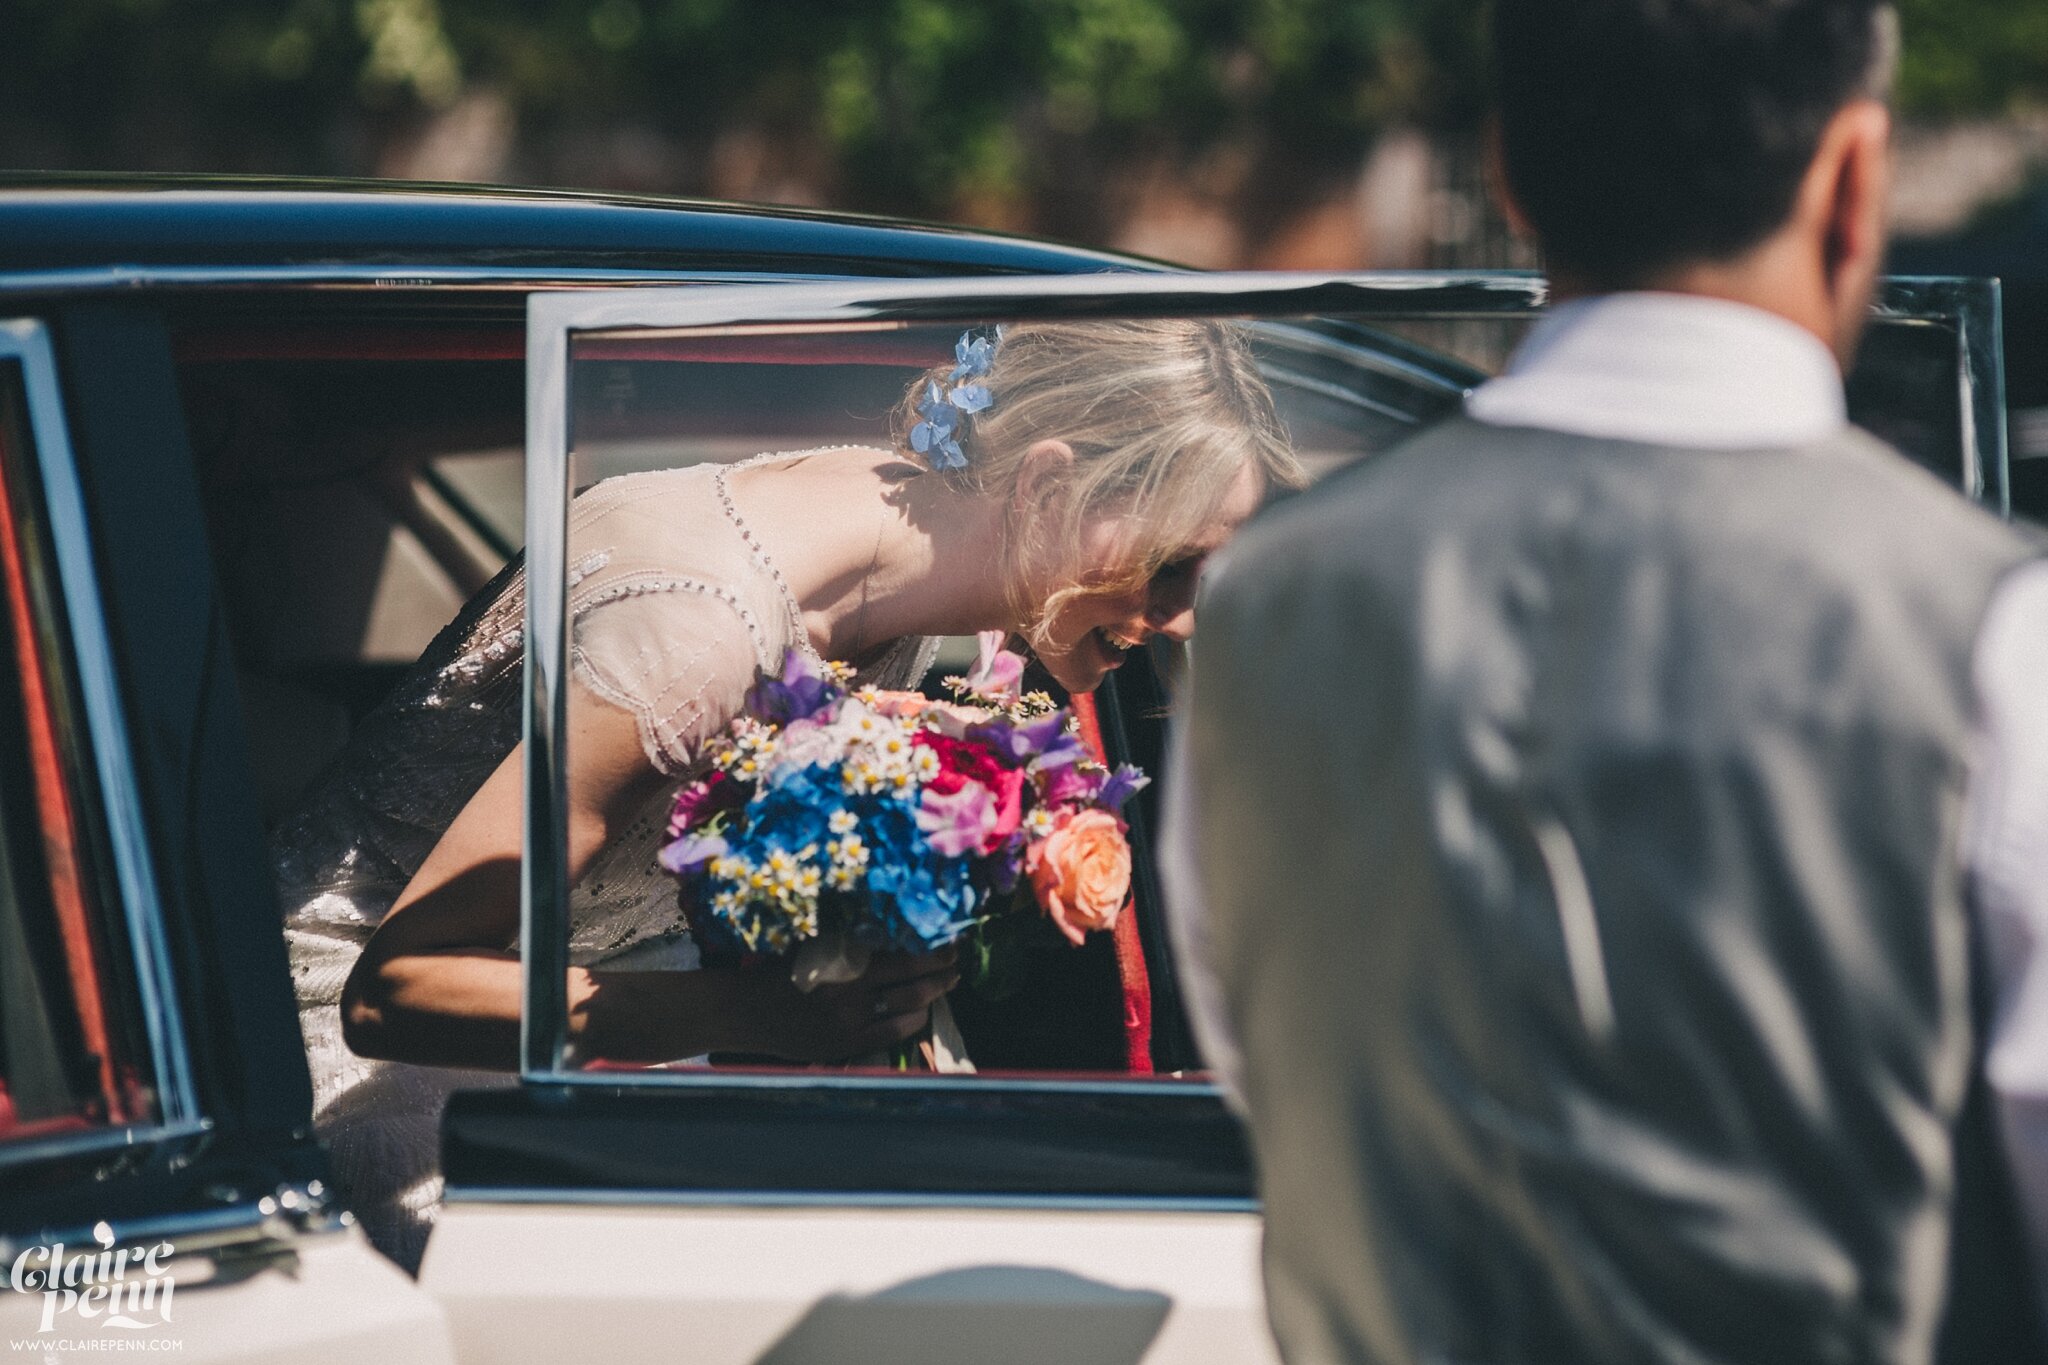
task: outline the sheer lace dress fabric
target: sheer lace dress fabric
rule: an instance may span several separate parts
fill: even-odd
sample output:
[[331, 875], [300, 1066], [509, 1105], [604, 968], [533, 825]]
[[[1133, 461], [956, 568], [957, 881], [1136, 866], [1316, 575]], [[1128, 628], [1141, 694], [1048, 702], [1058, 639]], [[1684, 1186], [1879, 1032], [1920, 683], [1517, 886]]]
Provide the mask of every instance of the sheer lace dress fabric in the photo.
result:
[[[315, 1125], [331, 1149], [337, 1182], [374, 1243], [415, 1269], [439, 1202], [438, 1119], [452, 1090], [512, 1083], [508, 1074], [370, 1061], [351, 1054], [342, 1038], [339, 1005], [343, 984], [365, 941], [464, 804], [516, 745], [521, 733], [525, 581], [516, 563], [485, 588], [434, 641], [388, 699], [360, 723], [345, 755], [274, 834], [275, 863], [313, 1084]], [[633, 715], [648, 763], [672, 779], [601, 853], [571, 891], [571, 962], [614, 969], [692, 969], [700, 962], [656, 858], [674, 788], [691, 775], [699, 746], [737, 713], [758, 669], [776, 670], [790, 647], [816, 660], [793, 594], [738, 512], [726, 482], [728, 470], [815, 452], [774, 453], [732, 466], [697, 466], [617, 477], [594, 486], [572, 503], [568, 546], [572, 676], [586, 690]], [[864, 670], [862, 679], [886, 687], [913, 687], [929, 667], [938, 641], [907, 636]]]

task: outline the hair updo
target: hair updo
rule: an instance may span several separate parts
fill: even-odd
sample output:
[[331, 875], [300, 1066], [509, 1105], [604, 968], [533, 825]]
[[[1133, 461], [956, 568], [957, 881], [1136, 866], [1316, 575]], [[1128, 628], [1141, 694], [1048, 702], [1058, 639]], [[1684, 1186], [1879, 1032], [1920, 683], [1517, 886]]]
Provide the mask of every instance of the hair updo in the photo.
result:
[[[988, 372], [974, 380], [990, 389], [991, 406], [960, 421], [957, 436], [967, 464], [940, 474], [965, 490], [1004, 497], [1015, 489], [1029, 449], [1042, 439], [1063, 441], [1075, 454], [1060, 497], [1021, 523], [1011, 522], [1005, 548], [1015, 592], [1024, 592], [1016, 566], [1037, 555], [1070, 567], [1081, 562], [1083, 528], [1093, 516], [1133, 517], [1145, 526], [1126, 562], [1109, 575], [1097, 571], [1057, 589], [1045, 603], [1012, 602], [1029, 635], [1034, 635], [1064, 602], [1083, 593], [1124, 591], [1145, 582], [1209, 525], [1245, 468], [1254, 469], [1264, 489], [1299, 488], [1307, 481], [1239, 326], [1215, 321], [1167, 319], [1005, 324]], [[930, 381], [947, 390], [951, 364], [937, 366], [912, 384], [894, 416], [895, 443], [905, 452]]]

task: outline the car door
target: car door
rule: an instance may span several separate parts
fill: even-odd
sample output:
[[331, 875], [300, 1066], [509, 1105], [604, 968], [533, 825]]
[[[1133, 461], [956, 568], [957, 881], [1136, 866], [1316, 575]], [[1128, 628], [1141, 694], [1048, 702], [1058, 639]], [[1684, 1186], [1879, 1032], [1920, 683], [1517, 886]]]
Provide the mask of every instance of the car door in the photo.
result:
[[181, 1359], [344, 1360], [364, 1355], [436, 1365], [451, 1358], [439, 1307], [370, 1248], [334, 1197], [307, 1123], [308, 1094], [258, 835], [242, 825], [232, 704], [216, 686], [224, 642], [213, 628], [200, 524], [162, 329], [149, 309], [82, 305], [0, 320], [0, 684], [0, 1267], [0, 1337], [25, 1360], [93, 1359], [115, 1349], [176, 1353]]
[[[563, 603], [580, 554], [567, 532], [570, 497], [602, 476], [721, 455], [664, 441], [661, 414], [699, 412], [721, 392], [747, 438], [769, 439], [789, 395], [843, 387], [851, 440], [885, 439], [883, 400], [970, 330], [1026, 320], [1172, 316], [1228, 319], [1243, 327], [1305, 460], [1319, 472], [1371, 454], [1456, 404], [1546, 303], [1542, 281], [1526, 275], [1165, 275], [639, 289], [535, 296], [529, 305], [526, 509], [528, 693], [522, 1086], [456, 1096], [443, 1123], [446, 1202], [421, 1270], [465, 1357], [500, 1361], [684, 1356], [695, 1361], [1042, 1360], [1167, 1362], [1271, 1359], [1259, 1290], [1256, 1188], [1243, 1140], [1187, 1031], [1150, 861], [1154, 786], [1130, 810], [1138, 870], [1131, 932], [1064, 966], [1051, 1017], [995, 1038], [978, 1075], [773, 1068], [754, 1060], [626, 1070], [578, 1065], [564, 1046], [565, 975], [570, 961], [563, 793], [574, 755], [563, 726], [570, 635]], [[1867, 372], [1850, 381], [1857, 413], [1972, 497], [2003, 510], [2006, 484], [1994, 283], [1891, 280], [1880, 298]], [[1159, 769], [1177, 650], [1155, 647], [1077, 708], [1107, 757]]]

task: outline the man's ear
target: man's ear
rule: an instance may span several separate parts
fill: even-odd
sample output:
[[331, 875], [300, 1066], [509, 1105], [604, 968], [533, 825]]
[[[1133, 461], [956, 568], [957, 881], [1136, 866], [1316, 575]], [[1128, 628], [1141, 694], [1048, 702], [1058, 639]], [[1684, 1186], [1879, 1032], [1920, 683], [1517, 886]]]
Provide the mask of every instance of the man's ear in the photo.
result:
[[1535, 237], [1534, 228], [1514, 193], [1507, 174], [1502, 128], [1498, 116], [1489, 118], [1486, 124], [1483, 145], [1483, 171], [1486, 184], [1497, 205], [1515, 233], [1532, 241]]
[[1808, 223], [1811, 241], [1820, 254], [1820, 266], [1830, 308], [1836, 316], [1837, 351], [1846, 357], [1859, 335], [1885, 252], [1891, 176], [1891, 117], [1886, 105], [1875, 99], [1858, 99], [1844, 106], [1828, 124], [1800, 192], [1799, 218]]

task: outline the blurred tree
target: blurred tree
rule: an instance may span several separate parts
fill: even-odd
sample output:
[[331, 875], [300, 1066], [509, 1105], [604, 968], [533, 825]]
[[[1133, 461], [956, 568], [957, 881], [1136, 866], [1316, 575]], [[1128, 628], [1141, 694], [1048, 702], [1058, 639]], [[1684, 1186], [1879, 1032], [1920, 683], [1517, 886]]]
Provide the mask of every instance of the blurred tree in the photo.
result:
[[[1143, 164], [1187, 174], [1207, 192], [1268, 216], [1354, 172], [1375, 131], [1392, 121], [1456, 122], [1474, 111], [1476, 27], [1467, 4], [1431, 0], [775, 0], [7, 0], [0, 22], [0, 156], [15, 166], [374, 173], [435, 117], [478, 95], [506, 102], [520, 130], [509, 176], [689, 192], [791, 190], [861, 209], [988, 220], [1091, 236], [1135, 183], [1127, 174]], [[626, 130], [640, 160], [600, 147]]]
[[1902, 105], [1908, 113], [1936, 117], [2000, 114], [2048, 104], [2048, 4], [2037, 0], [1898, 0], [1905, 41], [1899, 92]]
[[[1109, 241], [1150, 185], [1200, 200], [1256, 236], [1347, 189], [1378, 132], [1395, 125], [1469, 134], [1483, 110], [1479, 5], [1469, 0], [0, 0], [0, 162], [21, 167], [479, 176], [544, 183], [816, 202]], [[2048, 102], [2048, 4], [2038, 0], [1903, 0], [1908, 55], [1900, 91], [1909, 111], [1951, 116]]]

